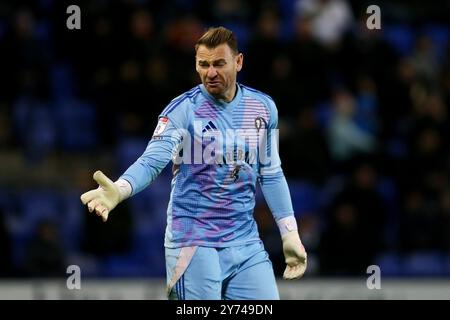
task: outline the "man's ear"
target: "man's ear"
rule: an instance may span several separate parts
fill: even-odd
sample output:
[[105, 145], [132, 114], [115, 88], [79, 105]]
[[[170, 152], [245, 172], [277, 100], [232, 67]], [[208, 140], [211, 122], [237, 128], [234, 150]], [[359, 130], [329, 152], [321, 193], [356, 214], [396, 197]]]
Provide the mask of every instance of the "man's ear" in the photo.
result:
[[244, 54], [240, 53], [236, 56], [236, 69], [238, 73], [242, 68], [243, 64], [243, 55]]
[[195, 62], [194, 60], [195, 66], [195, 68], [198, 73], [199, 71], [199, 67], [197, 62], [197, 58], [195, 56]]

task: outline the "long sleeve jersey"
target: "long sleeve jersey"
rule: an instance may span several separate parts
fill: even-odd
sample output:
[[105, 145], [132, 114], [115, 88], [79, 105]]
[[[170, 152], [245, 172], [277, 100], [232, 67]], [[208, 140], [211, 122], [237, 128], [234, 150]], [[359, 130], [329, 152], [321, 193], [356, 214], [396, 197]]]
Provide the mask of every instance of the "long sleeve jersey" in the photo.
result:
[[255, 204], [256, 182], [259, 182], [265, 198], [276, 221], [294, 214], [287, 183], [282, 170], [277, 145], [277, 110], [274, 102], [268, 95], [238, 83], [235, 97], [230, 103], [216, 99], [207, 92], [203, 85], [199, 85], [172, 100], [159, 116], [158, 124], [144, 153], [125, 172], [121, 177], [130, 183], [133, 195], [147, 187], [159, 174], [169, 162], [173, 161], [173, 178], [171, 184], [171, 193], [167, 211], [167, 224], [165, 240], [165, 246], [171, 248], [197, 245], [213, 247], [224, 247], [238, 245], [259, 240], [258, 229], [253, 214]]

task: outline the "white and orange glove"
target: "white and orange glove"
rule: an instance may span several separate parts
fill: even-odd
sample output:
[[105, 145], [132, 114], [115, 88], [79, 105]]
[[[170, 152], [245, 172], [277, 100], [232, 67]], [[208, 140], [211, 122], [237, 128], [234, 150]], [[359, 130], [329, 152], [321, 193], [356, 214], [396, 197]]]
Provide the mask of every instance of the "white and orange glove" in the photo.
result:
[[305, 272], [307, 267], [307, 254], [303, 245], [300, 239], [295, 218], [296, 217], [291, 216], [278, 220], [277, 222], [282, 238], [283, 248], [283, 252], [285, 257], [285, 261], [287, 265], [283, 275], [283, 279], [291, 280], [301, 278]]
[[88, 206], [88, 210], [91, 212], [95, 211], [97, 215], [102, 217], [103, 221], [106, 222], [109, 214], [119, 203], [130, 196], [131, 192], [131, 185], [126, 180], [120, 179], [115, 182], [112, 181], [100, 171], [96, 171], [93, 176], [93, 179], [99, 184], [98, 188], [89, 191], [81, 195], [81, 200], [83, 204]]

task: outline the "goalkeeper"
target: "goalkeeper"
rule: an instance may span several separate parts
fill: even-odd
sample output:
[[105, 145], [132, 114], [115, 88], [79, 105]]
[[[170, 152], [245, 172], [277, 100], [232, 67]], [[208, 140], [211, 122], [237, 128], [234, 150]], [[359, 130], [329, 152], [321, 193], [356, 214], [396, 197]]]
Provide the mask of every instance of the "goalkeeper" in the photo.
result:
[[158, 124], [145, 151], [123, 174], [117, 181], [113, 182], [100, 171], [94, 172], [94, 180], [99, 184], [98, 188], [84, 193], [80, 200], [105, 221], [116, 205], [147, 187], [172, 159], [174, 163], [170, 198], [167, 211], [167, 224], [165, 236], [165, 246], [168, 299], [237, 299], [241, 300], [256, 299], [266, 300], [280, 299], [271, 262], [260, 238], [253, 214], [255, 203], [256, 181], [258, 181], [280, 231], [286, 265], [284, 279], [294, 279], [302, 277], [307, 265], [307, 256], [299, 236], [287, 183], [280, 165], [276, 142], [277, 110], [274, 101], [265, 94], [236, 82], [236, 78], [243, 65], [243, 54], [238, 52], [237, 40], [231, 31], [222, 27], [209, 29], [196, 43], [196, 68], [202, 83], [171, 101], [159, 116]]

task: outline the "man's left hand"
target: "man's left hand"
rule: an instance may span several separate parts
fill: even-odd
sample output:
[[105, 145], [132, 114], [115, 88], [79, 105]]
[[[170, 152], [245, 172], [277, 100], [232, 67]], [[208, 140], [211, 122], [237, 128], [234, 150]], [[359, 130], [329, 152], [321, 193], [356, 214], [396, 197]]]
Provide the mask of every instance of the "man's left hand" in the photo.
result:
[[306, 269], [307, 265], [307, 254], [303, 245], [300, 239], [299, 234], [297, 230], [293, 230], [289, 232], [282, 236], [283, 248], [285, 259], [287, 265], [284, 273], [283, 278], [289, 280], [297, 279], [302, 277]]

